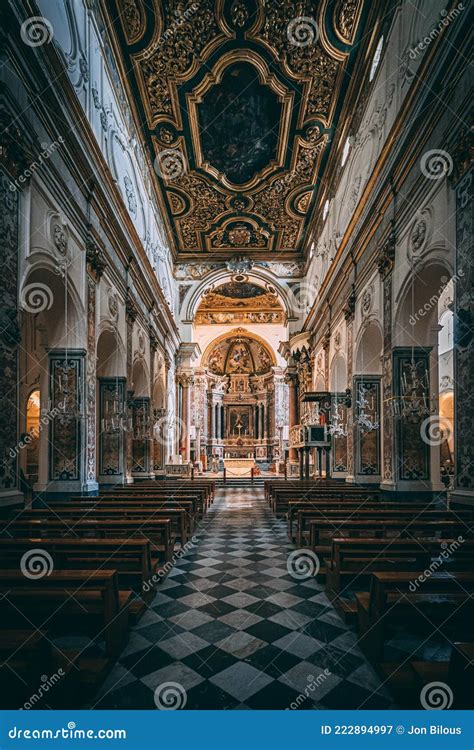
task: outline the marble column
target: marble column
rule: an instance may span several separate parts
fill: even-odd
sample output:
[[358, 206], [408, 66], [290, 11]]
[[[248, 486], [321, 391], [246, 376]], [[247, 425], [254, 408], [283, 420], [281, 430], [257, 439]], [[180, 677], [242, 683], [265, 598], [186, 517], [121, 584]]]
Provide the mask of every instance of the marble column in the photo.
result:
[[[287, 373], [285, 380], [289, 388], [289, 429], [298, 424], [298, 386], [296, 373]], [[289, 458], [290, 462], [298, 462], [298, 456], [297, 449], [293, 448], [289, 448]]]
[[98, 491], [98, 484], [97, 455], [98, 451], [97, 438], [97, 361], [96, 352], [97, 286], [106, 267], [106, 263], [102, 256], [102, 252], [89, 231], [86, 243], [87, 302], [87, 351], [86, 374], [86, 403], [87, 407], [86, 442], [86, 473], [84, 489], [86, 493]]
[[381, 489], [393, 491], [396, 486], [396, 478], [394, 469], [395, 447], [395, 433], [396, 402], [394, 390], [392, 327], [393, 291], [393, 273], [395, 257], [396, 243], [395, 225], [392, 220], [389, 235], [379, 251], [378, 268], [383, 283], [383, 343], [382, 366], [382, 433], [383, 437], [382, 458], [382, 478]]
[[191, 411], [190, 407], [191, 387], [193, 382], [192, 375], [185, 373], [181, 373], [179, 376], [179, 381], [181, 386], [182, 400], [182, 412], [181, 419], [182, 421], [180, 433], [180, 452], [183, 462], [190, 462], [190, 426]]
[[127, 382], [127, 423], [128, 427], [124, 443], [126, 475], [125, 482], [129, 483], [133, 482], [132, 472], [133, 456], [133, 392], [131, 391], [132, 375], [133, 341], [133, 330], [135, 321], [138, 314], [138, 308], [130, 290], [131, 289], [127, 289], [126, 298], [126, 360]]
[[452, 182], [454, 189], [456, 216], [456, 249], [454, 283], [454, 351], [455, 425], [455, 466], [454, 489], [450, 494], [450, 501], [474, 505], [474, 443], [472, 439], [472, 426], [474, 422], [474, 282], [472, 248], [473, 234], [473, 215], [474, 169], [472, 165], [473, 143], [472, 132], [466, 131], [460, 135], [453, 151], [454, 167], [452, 177]]

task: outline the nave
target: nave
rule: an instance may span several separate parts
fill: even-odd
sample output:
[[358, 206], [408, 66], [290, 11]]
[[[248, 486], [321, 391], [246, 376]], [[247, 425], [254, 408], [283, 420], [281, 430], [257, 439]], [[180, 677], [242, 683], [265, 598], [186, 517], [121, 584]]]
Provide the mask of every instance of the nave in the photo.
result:
[[197, 537], [197, 544], [179, 562], [159, 588], [146, 613], [132, 632], [127, 646], [93, 704], [93, 708], [136, 709], [155, 708], [155, 690], [167, 683], [180, 684], [186, 692], [186, 709], [297, 709], [301, 710], [354, 708], [379, 709], [393, 707], [393, 702], [358, 647], [356, 638], [337, 613], [324, 592], [324, 586], [309, 573], [289, 575], [288, 557], [294, 547], [288, 540], [285, 521], [275, 519], [264, 501], [262, 488], [218, 488], [215, 502]]
[[0, 522], [1, 644], [0, 684], [10, 708], [207, 709], [277, 709], [281, 710], [431, 708], [440, 700], [444, 708], [469, 708], [472, 704], [473, 649], [472, 636], [474, 539], [472, 510], [448, 507], [441, 501], [389, 502], [379, 497], [379, 490], [323, 480], [234, 480], [232, 484], [197, 479], [189, 481], [145, 482], [130, 488], [115, 488], [92, 499], [84, 497], [12, 511]]

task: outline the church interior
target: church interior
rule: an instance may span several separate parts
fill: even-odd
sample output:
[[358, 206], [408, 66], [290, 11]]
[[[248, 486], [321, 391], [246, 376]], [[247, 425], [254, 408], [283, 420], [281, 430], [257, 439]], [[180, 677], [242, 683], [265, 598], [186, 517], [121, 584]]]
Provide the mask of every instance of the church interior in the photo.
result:
[[0, 174], [2, 255], [0, 341], [0, 676], [2, 708], [54, 708], [182, 710], [473, 709], [474, 665], [474, 290], [472, 278], [472, 82], [469, 75], [470, 3], [419, 0], [5, 0], [0, 7]]

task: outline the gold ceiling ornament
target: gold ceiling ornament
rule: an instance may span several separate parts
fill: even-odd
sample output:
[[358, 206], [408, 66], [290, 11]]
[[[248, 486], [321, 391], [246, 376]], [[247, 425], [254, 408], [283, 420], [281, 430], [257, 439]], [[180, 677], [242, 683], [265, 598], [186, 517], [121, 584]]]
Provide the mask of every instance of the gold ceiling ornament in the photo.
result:
[[155, 169], [160, 207], [173, 230], [169, 237], [176, 255], [182, 258], [212, 253], [214, 259], [227, 259], [238, 251], [265, 258], [277, 250], [281, 259], [290, 260], [305, 249], [305, 238], [318, 202], [311, 200], [322, 174], [343, 91], [343, 85], [362, 16], [363, 0], [323, 0], [316, 5], [307, 0], [152, 0], [148, 12], [143, 14], [143, 0], [112, 0], [103, 4], [112, 28], [123, 23], [126, 42], [122, 42], [123, 70], [131, 71], [126, 82], [131, 98], [137, 102], [137, 112]]
[[120, 16], [123, 28], [128, 44], [133, 44], [139, 41], [143, 35], [145, 30], [145, 14], [142, 0], [124, 0], [123, 5], [123, 10], [121, 16]]

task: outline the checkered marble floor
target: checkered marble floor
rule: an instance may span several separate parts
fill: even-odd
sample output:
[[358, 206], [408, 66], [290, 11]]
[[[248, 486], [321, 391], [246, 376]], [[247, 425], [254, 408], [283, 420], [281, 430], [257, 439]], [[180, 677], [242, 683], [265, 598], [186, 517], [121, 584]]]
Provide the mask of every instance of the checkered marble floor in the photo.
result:
[[322, 586], [313, 579], [297, 580], [287, 572], [287, 556], [294, 548], [287, 540], [285, 522], [275, 519], [264, 503], [262, 489], [227, 488], [218, 490], [215, 502], [198, 533], [198, 542], [177, 564], [159, 588], [147, 611], [132, 632], [127, 646], [90, 707], [120, 709], [156, 709], [155, 691], [170, 682], [178, 685], [185, 696], [185, 709], [383, 709], [392, 707], [392, 701], [358, 648], [355, 635], [340, 618], [326, 597]]

